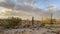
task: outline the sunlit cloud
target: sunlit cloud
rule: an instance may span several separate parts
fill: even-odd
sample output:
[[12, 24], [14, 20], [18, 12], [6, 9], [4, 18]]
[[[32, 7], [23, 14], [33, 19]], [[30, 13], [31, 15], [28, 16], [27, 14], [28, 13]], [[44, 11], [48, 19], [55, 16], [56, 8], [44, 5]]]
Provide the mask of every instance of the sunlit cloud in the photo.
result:
[[11, 9], [7, 9], [7, 8], [0, 7], [0, 15], [5, 15], [6, 14], [10, 11], [13, 11]]
[[48, 7], [50, 9], [48, 10], [55, 11], [57, 10], [57, 6], [56, 5], [52, 5]]

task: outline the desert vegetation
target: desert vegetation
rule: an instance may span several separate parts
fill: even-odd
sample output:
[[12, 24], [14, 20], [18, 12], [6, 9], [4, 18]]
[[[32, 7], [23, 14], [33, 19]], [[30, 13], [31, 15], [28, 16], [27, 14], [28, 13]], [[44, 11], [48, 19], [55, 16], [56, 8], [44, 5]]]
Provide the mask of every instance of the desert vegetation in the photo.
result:
[[[43, 20], [43, 22], [40, 20], [34, 20], [34, 17], [32, 17], [32, 20], [27, 20], [29, 19], [25, 20], [20, 19], [22, 18], [14, 17], [9, 17], [11, 18], [4, 19], [0, 19], [0, 29], [2, 27], [3, 28], [7, 28], [7, 29], [11, 28], [15, 29], [16, 28], [33, 28], [42, 27], [46, 25], [51, 25], [50, 21], [52, 20], [49, 19]], [[59, 24], [60, 21], [55, 19], [53, 19], [53, 25], [55, 25]]]
[[11, 17], [7, 19], [0, 19], [0, 27], [6, 28], [10, 29], [8, 28], [27, 28], [31, 27], [35, 25], [39, 26], [41, 22], [33, 19], [32, 17], [32, 20], [22, 20], [21, 18]]
[[[42, 20], [34, 20], [34, 17], [31, 18], [31, 20], [27, 19], [27, 20], [22, 20], [21, 18], [18, 18], [18, 17], [10, 17], [6, 19], [0, 19], [0, 32], [1, 34], [11, 34], [12, 33], [12, 34], [28, 34], [29, 33], [29, 34], [32, 34], [34, 32], [38, 31], [37, 33], [39, 34], [39, 30], [41, 34], [41, 30], [42, 30], [42, 33], [44, 30], [46, 30], [46, 32], [50, 32], [50, 33], [60, 33], [56, 31], [54, 29], [56, 29], [56, 28], [54, 28], [55, 26], [58, 27], [58, 26], [60, 23], [59, 23], [60, 21], [55, 19], [52, 19], [54, 21], [52, 22], [53, 24], [51, 24], [51, 19], [45, 19], [45, 20], [43, 20], [43, 23]], [[50, 28], [50, 26], [54, 26]], [[43, 33], [43, 34], [46, 34], [46, 33]], [[36, 28], [36, 31], [35, 31]], [[48, 27], [47, 27], [48, 26]], [[60, 26], [59, 26], [60, 27]], [[53, 28], [54, 28], [54, 29]]]

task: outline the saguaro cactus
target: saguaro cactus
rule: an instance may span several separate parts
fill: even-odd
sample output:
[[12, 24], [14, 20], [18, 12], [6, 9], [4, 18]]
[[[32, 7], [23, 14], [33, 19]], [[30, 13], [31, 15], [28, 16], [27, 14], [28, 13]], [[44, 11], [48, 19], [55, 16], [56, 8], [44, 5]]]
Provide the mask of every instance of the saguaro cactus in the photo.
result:
[[34, 17], [32, 17], [32, 26], [34, 23]]
[[53, 18], [53, 13], [51, 13], [51, 24], [53, 24], [53, 19], [52, 16]]

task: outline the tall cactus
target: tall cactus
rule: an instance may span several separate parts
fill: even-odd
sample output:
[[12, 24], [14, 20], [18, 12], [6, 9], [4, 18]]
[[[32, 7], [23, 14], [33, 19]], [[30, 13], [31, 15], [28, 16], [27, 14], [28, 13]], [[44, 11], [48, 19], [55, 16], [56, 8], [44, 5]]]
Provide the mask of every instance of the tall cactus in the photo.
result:
[[34, 17], [32, 17], [32, 26], [34, 23]]
[[53, 22], [53, 13], [51, 13], [51, 25], [55, 24]]

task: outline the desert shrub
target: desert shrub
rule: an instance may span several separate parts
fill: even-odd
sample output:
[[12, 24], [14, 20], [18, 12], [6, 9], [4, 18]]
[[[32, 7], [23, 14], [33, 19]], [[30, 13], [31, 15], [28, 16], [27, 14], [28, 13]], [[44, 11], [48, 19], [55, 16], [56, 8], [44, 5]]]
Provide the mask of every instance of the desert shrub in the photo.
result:
[[19, 25], [20, 22], [21, 24], [21, 19], [19, 18], [12, 17], [9, 19], [3, 19], [2, 23], [1, 21], [1, 26], [3, 26], [5, 28], [14, 28]]

